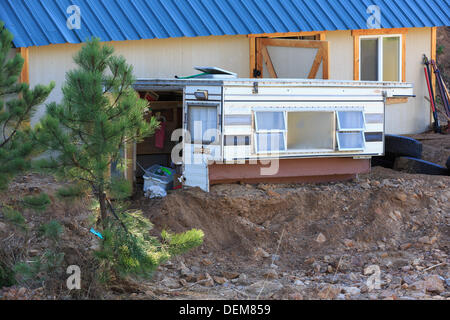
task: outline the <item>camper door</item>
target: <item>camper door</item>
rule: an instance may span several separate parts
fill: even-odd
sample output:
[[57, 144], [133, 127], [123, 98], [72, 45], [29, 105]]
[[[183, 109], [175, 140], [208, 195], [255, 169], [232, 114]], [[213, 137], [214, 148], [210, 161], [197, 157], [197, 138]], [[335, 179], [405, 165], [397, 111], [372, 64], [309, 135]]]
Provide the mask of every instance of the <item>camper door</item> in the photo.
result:
[[188, 186], [196, 186], [200, 187], [204, 190], [209, 190], [208, 175], [208, 162], [217, 161], [221, 159], [221, 113], [220, 102], [209, 102], [187, 101], [185, 104], [185, 118], [184, 159], [184, 170], [185, 184]]

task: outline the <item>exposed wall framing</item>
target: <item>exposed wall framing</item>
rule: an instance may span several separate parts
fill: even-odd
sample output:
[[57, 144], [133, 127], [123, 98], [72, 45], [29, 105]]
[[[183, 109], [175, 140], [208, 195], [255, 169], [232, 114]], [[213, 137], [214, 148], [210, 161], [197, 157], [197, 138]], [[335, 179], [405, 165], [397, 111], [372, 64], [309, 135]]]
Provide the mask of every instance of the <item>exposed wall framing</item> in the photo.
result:
[[[431, 60], [432, 60], [436, 61], [437, 45], [437, 39], [436, 41], [437, 33], [437, 27], [431, 27], [431, 54], [430, 52]], [[436, 98], [436, 79], [433, 75], [432, 79], [432, 83], [431, 84], [433, 88], [433, 92], [435, 96], [434, 98]], [[430, 108], [430, 123], [433, 123], [434, 121], [433, 113], [431, 107]]]
[[[268, 54], [267, 49], [264, 50], [258, 42], [262, 39], [272, 39], [281, 38], [309, 36], [314, 36], [314, 40], [325, 41], [326, 39], [326, 32], [324, 31], [317, 32], [316, 30], [311, 32], [298, 32], [276, 33], [272, 33], [252, 34], [248, 35], [249, 39], [250, 71], [250, 78], [257, 78], [262, 77], [261, 71], [263, 68], [263, 56], [268, 57], [269, 59], [265, 59], [265, 61], [269, 61], [269, 64], [268, 68], [273, 67], [269, 71], [272, 77], [276, 77], [276, 73], [270, 60], [270, 57]], [[329, 63], [328, 58], [323, 60], [323, 64], [324, 74], [328, 76], [323, 78], [328, 80], [329, 74]], [[326, 52], [326, 57], [328, 57], [328, 49]], [[278, 40], [284, 40], [283, 38]]]

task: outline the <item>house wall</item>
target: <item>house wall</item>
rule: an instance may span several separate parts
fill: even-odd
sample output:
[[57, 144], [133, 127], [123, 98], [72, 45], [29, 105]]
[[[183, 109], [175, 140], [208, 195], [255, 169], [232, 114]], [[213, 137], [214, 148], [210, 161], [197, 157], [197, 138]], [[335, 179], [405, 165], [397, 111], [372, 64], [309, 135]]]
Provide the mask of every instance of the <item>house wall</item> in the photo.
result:
[[[157, 39], [116, 42], [109, 42], [115, 49], [116, 53], [124, 56], [129, 64], [133, 64], [135, 76], [139, 78], [174, 78], [175, 75], [184, 76], [195, 74], [194, 66], [215, 66], [237, 72], [239, 77], [249, 78], [249, 51], [248, 38], [244, 36], [219, 36], [215, 37], [181, 38], [173, 39]], [[72, 57], [81, 48], [82, 44], [62, 44], [39, 47], [31, 47], [29, 52], [30, 66], [30, 84], [33, 86], [37, 84], [46, 84], [53, 80], [57, 83], [47, 102], [58, 101], [62, 99], [61, 87], [65, 79], [65, 73], [75, 67]], [[34, 125], [45, 112], [45, 107], [41, 106], [31, 121]]]
[[[216, 66], [232, 71], [237, 72], [239, 77], [249, 78], [249, 42], [247, 36], [219, 36], [212, 37], [161, 39], [115, 42], [108, 43], [116, 48], [116, 53], [121, 54], [134, 66], [135, 76], [139, 78], [172, 78], [176, 75], [190, 75], [194, 73], [193, 66]], [[410, 98], [407, 104], [386, 105], [386, 133], [403, 134], [417, 133], [425, 131], [429, 125], [431, 120], [429, 109], [429, 104], [424, 97], [428, 95], [421, 62], [423, 53], [431, 55], [431, 28], [414, 28], [409, 30], [406, 36], [406, 81], [414, 83], [416, 98]], [[75, 67], [71, 57], [81, 48], [81, 44], [62, 44], [39, 47], [33, 47], [29, 48], [30, 70], [30, 85], [46, 84], [53, 80], [57, 83], [48, 101], [58, 101], [62, 98], [61, 87], [64, 81], [66, 72]], [[330, 43], [330, 79], [339, 80], [353, 80], [353, 39], [350, 31], [331, 31], [326, 34], [327, 39]], [[41, 107], [32, 120], [33, 125], [44, 114], [45, 108]]]
[[[422, 57], [425, 52], [429, 58], [431, 55], [431, 28], [413, 28], [408, 30], [406, 37], [406, 82], [414, 83], [414, 90], [415, 98], [409, 98], [408, 103], [387, 105], [386, 108], [386, 132], [392, 134], [407, 134], [420, 133], [426, 131], [431, 122], [429, 101], [428, 103], [424, 97], [428, 95], [424, 74], [422, 62]], [[330, 79], [353, 80], [353, 38], [350, 31], [333, 31], [326, 34], [327, 40], [330, 41]]]

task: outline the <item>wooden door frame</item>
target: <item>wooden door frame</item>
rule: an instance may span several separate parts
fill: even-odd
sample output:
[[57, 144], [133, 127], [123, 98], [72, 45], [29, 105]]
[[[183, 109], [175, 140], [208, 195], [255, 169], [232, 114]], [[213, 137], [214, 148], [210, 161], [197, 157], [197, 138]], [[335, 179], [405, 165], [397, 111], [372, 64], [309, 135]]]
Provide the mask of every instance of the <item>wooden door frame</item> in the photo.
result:
[[[265, 62], [271, 77], [278, 78], [266, 46], [280, 46], [304, 48], [317, 48], [318, 50], [313, 65], [307, 78], [315, 78], [321, 63], [323, 62], [323, 79], [329, 79], [330, 70], [329, 69], [329, 42], [324, 39], [326, 39], [325, 32], [302, 32], [298, 33], [289, 33], [261, 34], [249, 35], [250, 65], [250, 78], [262, 78], [263, 63]], [[316, 40], [278, 39], [281, 37], [293, 37], [295, 36], [314, 36]]]

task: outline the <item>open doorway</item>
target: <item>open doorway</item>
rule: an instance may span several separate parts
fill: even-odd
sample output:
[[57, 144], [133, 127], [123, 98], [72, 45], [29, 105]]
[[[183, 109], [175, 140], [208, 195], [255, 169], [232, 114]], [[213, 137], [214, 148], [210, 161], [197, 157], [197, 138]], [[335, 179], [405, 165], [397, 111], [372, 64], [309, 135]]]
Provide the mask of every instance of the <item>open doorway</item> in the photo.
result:
[[161, 125], [154, 135], [146, 138], [141, 142], [136, 145], [136, 160], [137, 164], [135, 168], [135, 172], [136, 182], [139, 184], [143, 183], [143, 178], [144, 172], [141, 167], [148, 168], [155, 164], [176, 169], [180, 165], [172, 162], [171, 155], [173, 148], [181, 141], [172, 141], [172, 133], [177, 129], [182, 128], [183, 115], [182, 111], [183, 101], [183, 90], [172, 90], [170, 91], [140, 91], [139, 94], [141, 98], [148, 101], [150, 112], [145, 115], [146, 121], [154, 116], [160, 121]]

